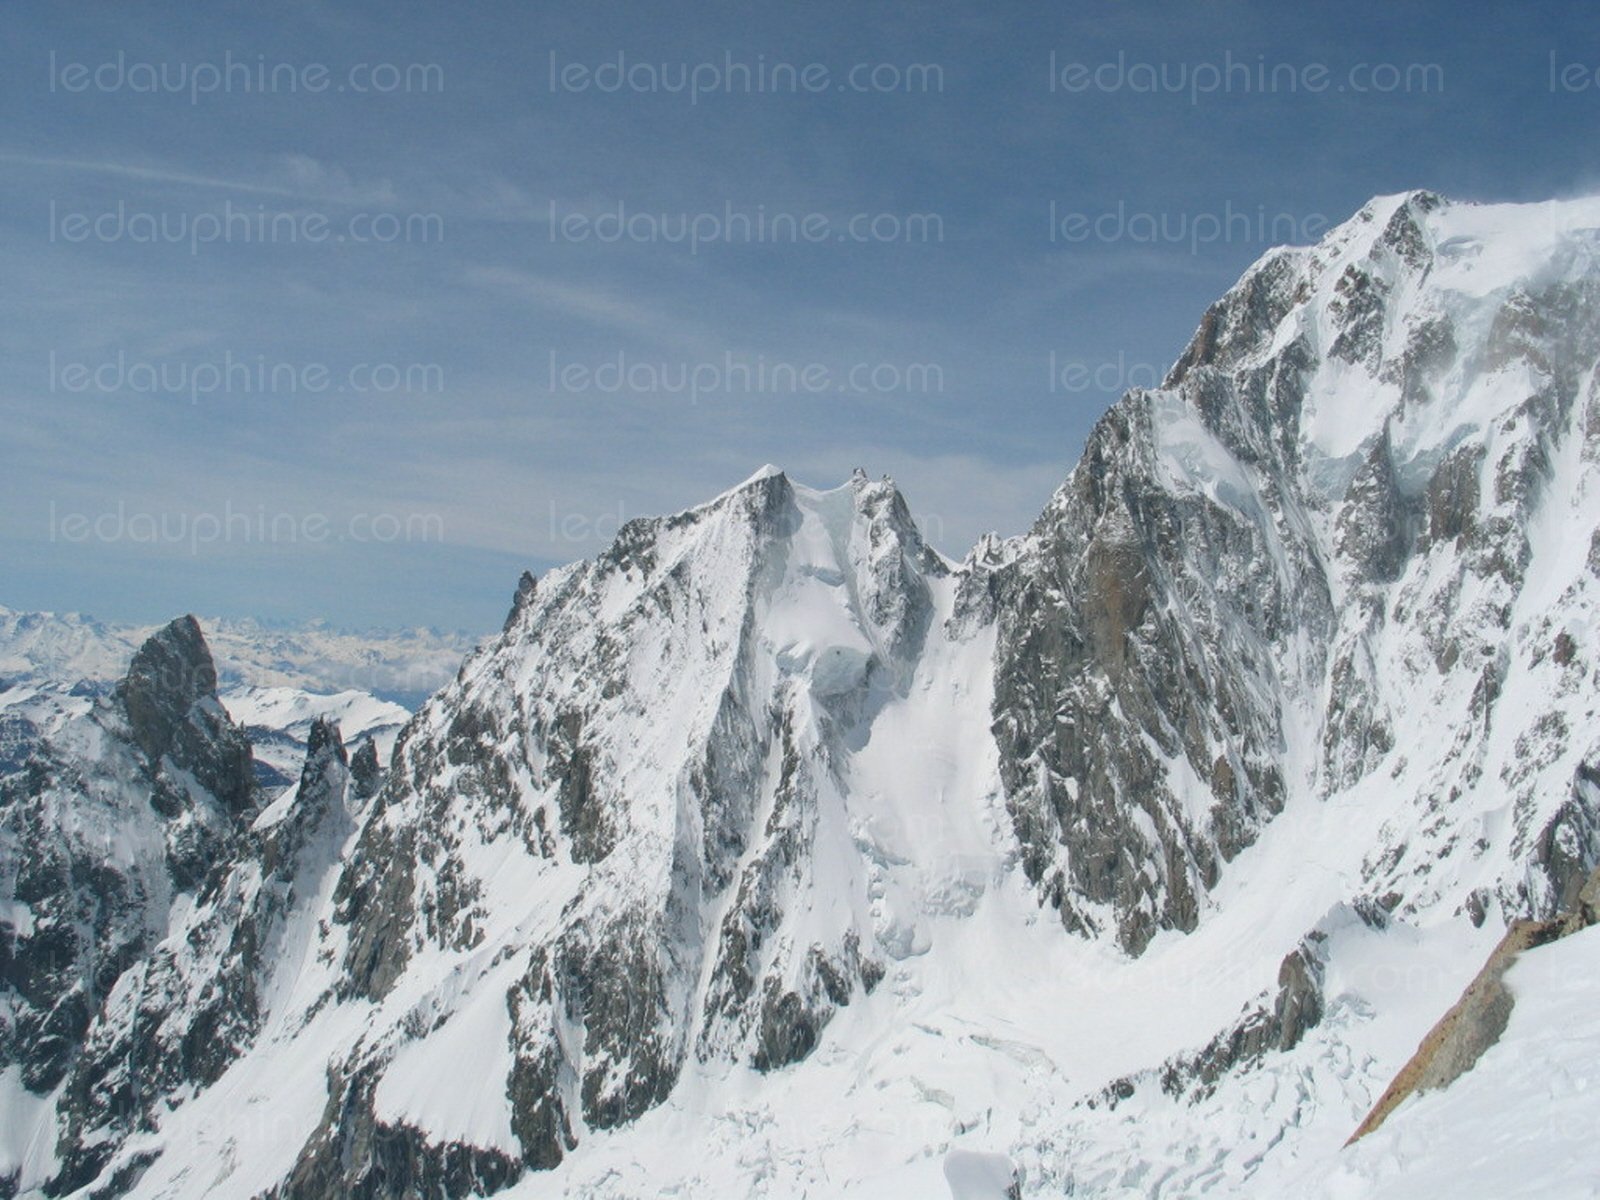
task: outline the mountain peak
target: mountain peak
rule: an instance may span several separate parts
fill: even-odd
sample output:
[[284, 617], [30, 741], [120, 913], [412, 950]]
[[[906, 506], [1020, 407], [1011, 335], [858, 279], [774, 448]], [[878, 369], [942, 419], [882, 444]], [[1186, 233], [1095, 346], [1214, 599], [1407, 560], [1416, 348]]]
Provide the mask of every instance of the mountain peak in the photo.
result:
[[339, 724], [336, 719], [328, 716], [318, 715], [312, 721], [307, 739], [306, 756], [307, 762], [323, 757], [335, 758], [342, 762], [348, 761]]
[[744, 480], [737, 488], [742, 488], [754, 483], [760, 482], [770, 478], [783, 476], [784, 472], [781, 468], [771, 463], [766, 463]]
[[128, 671], [117, 690], [126, 711], [136, 743], [152, 761], [158, 760], [171, 744], [172, 734], [196, 701], [216, 695], [217, 677], [214, 661], [196, 618], [192, 614], [177, 618], [148, 638], [134, 655]]

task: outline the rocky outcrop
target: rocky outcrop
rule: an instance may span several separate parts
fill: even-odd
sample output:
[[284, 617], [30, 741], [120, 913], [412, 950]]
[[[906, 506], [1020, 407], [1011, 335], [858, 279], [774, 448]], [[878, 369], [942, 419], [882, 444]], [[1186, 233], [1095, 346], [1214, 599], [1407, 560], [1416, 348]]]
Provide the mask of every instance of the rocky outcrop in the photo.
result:
[[[1273, 251], [1211, 310], [1160, 390], [1130, 392], [1096, 425], [1080, 462], [1031, 534], [1008, 551], [969, 559], [969, 594], [986, 596], [998, 626], [993, 714], [1004, 785], [1028, 877], [1069, 928], [1139, 952], [1160, 929], [1193, 929], [1223, 869], [1297, 791], [1341, 795], [1387, 764], [1402, 791], [1431, 808], [1411, 842], [1374, 848], [1365, 889], [1422, 905], [1455, 885], [1436, 867], [1462, 835], [1446, 809], [1482, 779], [1484, 738], [1516, 665], [1508, 656], [1508, 620], [1526, 583], [1534, 518], [1560, 460], [1558, 446], [1584, 436], [1577, 416], [1600, 334], [1600, 284], [1577, 247], [1557, 242], [1546, 274], [1482, 291], [1449, 275], [1480, 248], [1469, 238], [1446, 236], [1451, 207], [1428, 192], [1374, 202], [1315, 248]], [[1506, 911], [1541, 916], [1592, 867], [1600, 842], [1585, 801], [1563, 815], [1552, 812], [1553, 778], [1587, 750], [1547, 716], [1520, 736], [1525, 752], [1503, 772], [1517, 799], [1516, 856], [1537, 864], [1537, 879], [1502, 878], [1497, 891]], [[1414, 693], [1451, 732], [1408, 753], [1388, 693], [1426, 657], [1439, 673]], [[1495, 373], [1495, 414], [1454, 415], [1468, 387]], [[1285, 744], [1311, 738], [1316, 764], [1293, 778]]]
[[1264, 993], [1246, 1006], [1239, 1018], [1197, 1050], [1176, 1055], [1156, 1068], [1116, 1080], [1086, 1101], [1088, 1108], [1114, 1108], [1134, 1095], [1141, 1086], [1157, 1087], [1167, 1095], [1193, 1102], [1210, 1096], [1226, 1076], [1260, 1067], [1270, 1055], [1293, 1050], [1322, 1019], [1325, 1011], [1326, 932], [1321, 927], [1310, 932], [1280, 963], [1275, 991]]
[[1412, 1095], [1442, 1089], [1473, 1068], [1485, 1051], [1497, 1043], [1508, 1024], [1516, 998], [1505, 982], [1506, 973], [1522, 953], [1600, 923], [1600, 870], [1589, 876], [1569, 910], [1549, 920], [1522, 919], [1513, 923], [1458, 1001], [1425, 1036], [1414, 1054], [1392, 1081], [1345, 1144], [1351, 1144], [1382, 1126], [1398, 1107]]
[[383, 772], [376, 746], [370, 736], [363, 739], [356, 752], [351, 758], [349, 766], [354, 793], [357, 799], [364, 802], [377, 794], [383, 780]]
[[[189, 773], [232, 816], [249, 809], [256, 797], [249, 740], [228, 718], [217, 697], [217, 676], [212, 657], [193, 615], [171, 622], [142, 645], [115, 694], [123, 709], [133, 741], [142, 750], [152, 769], [158, 769], [165, 757], [180, 771]], [[163, 800], [175, 803], [169, 790], [163, 792]]]
[[422, 1196], [453, 1200], [490, 1195], [516, 1181], [523, 1165], [506, 1155], [459, 1143], [434, 1144], [421, 1132], [405, 1124], [385, 1122], [374, 1117], [372, 1094], [379, 1072], [368, 1070], [348, 1078], [336, 1070], [330, 1072], [327, 1109], [287, 1179], [270, 1193], [271, 1200], [320, 1200], [332, 1196], [377, 1200]]
[[530, 571], [524, 571], [519, 578], [512, 605], [503, 626], [502, 632], [510, 629], [518, 620], [522, 613], [532, 600], [537, 589], [537, 579]]
[[159, 760], [173, 744], [174, 735], [195, 704], [208, 697], [216, 697], [217, 674], [197, 621], [192, 615], [175, 620], [145, 642], [136, 653], [116, 693], [126, 712], [133, 740], [152, 763]]

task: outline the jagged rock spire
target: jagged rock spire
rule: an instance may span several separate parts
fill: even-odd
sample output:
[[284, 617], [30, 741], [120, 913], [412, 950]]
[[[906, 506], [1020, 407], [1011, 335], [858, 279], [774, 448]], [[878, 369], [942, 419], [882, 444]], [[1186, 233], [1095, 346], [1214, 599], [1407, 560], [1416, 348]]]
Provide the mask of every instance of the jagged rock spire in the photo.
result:
[[117, 692], [127, 714], [134, 739], [153, 764], [170, 748], [175, 730], [197, 700], [216, 694], [217, 676], [213, 660], [195, 616], [187, 615], [176, 619], [148, 638], [136, 653]]
[[524, 570], [521, 574], [510, 610], [503, 625], [503, 630], [509, 630], [535, 594], [538, 581], [531, 571]]
[[307, 750], [302, 782], [305, 782], [306, 776], [326, 758], [334, 758], [342, 764], [349, 765], [339, 725], [335, 719], [319, 715], [312, 721], [307, 740]]
[[350, 761], [350, 771], [355, 799], [363, 801], [371, 798], [381, 786], [383, 770], [374, 741], [370, 735], [365, 737]]

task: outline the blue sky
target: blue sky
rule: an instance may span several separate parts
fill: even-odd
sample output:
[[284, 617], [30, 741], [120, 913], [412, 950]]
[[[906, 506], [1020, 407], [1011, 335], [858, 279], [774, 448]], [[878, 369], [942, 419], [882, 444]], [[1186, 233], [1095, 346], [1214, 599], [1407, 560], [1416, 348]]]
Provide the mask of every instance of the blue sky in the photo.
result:
[[147, 620], [180, 612], [485, 629], [502, 617], [519, 573], [594, 553], [625, 518], [688, 507], [775, 461], [804, 483], [832, 486], [857, 466], [896, 477], [936, 544], [958, 557], [983, 530], [1022, 531], [1070, 468], [1092, 423], [1126, 386], [1151, 382], [1179, 352], [1206, 305], [1274, 241], [1311, 240], [1373, 195], [1424, 185], [1463, 199], [1534, 199], [1595, 188], [1600, 54], [1592, 5], [979, 3], [923, 5], [333, 4], [291, 0], [271, 5], [7, 4], [0, 76], [0, 217], [8, 308], [0, 332], [0, 603]]

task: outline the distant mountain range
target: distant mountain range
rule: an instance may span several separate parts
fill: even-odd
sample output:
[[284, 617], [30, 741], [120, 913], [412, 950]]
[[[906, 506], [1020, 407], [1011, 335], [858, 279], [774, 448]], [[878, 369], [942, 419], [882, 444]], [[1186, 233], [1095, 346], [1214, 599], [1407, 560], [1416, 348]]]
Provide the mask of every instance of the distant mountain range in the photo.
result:
[[[274, 625], [251, 620], [202, 618], [201, 623], [214, 654], [222, 686], [290, 687], [322, 694], [356, 689], [413, 709], [451, 677], [476, 637], [424, 628], [393, 631], [348, 632], [322, 624]], [[119, 680], [136, 648], [160, 626], [100, 621], [77, 613], [22, 612], [0, 606], [0, 682], [52, 681], [103, 684]]]

